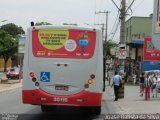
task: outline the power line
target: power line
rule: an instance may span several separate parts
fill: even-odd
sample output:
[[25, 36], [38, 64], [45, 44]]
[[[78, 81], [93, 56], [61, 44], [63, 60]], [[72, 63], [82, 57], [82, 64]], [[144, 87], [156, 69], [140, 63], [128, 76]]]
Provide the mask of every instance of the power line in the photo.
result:
[[120, 19], [117, 24], [116, 28], [111, 39], [112, 40], [113, 40], [117, 31], [120, 24]]
[[[95, 9], [94, 7], [95, 11], [96, 11], [96, 0], [95, 1], [95, 7], [94, 5]], [[94, 16], [94, 24], [95, 22], [95, 14]]]
[[121, 10], [114, 1], [115, 0], [112, 0], [112, 1], [119, 11]]
[[[95, 0], [95, 5], [96, 3], [95, 8], [95, 14], [97, 10], [98, 11], [101, 11], [101, 9], [103, 6], [102, 7], [103, 3], [104, 0]], [[93, 15], [95, 16], [95, 22], [94, 23], [95, 25], [97, 21], [102, 21], [102, 17], [98, 17], [97, 19], [95, 15], [97, 14]]]
[[118, 13], [113, 26], [110, 33], [111, 34], [114, 32], [112, 31], [116, 31], [114, 29], [117, 21], [119, 17], [120, 13], [119, 15], [120, 12], [118, 10]]
[[136, 0], [133, 0], [127, 9], [126, 11], [127, 13], [128, 9], [130, 9], [133, 4], [135, 1]]
[[130, 0], [126, 3], [128, 4], [132, 1]]
[[145, 1], [143, 0], [132, 10], [134, 11]]
[[107, 11], [103, 11], [105, 12], [95, 12], [95, 14], [104, 13], [106, 14], [106, 26], [105, 37], [105, 41], [107, 41], [107, 34], [108, 30], [107, 32], [108, 22], [108, 14], [111, 12]]
[[[102, 27], [102, 38], [105, 38], [104, 37], [104, 29], [105, 31], [104, 26], [106, 24], [93, 24], [96, 25], [101, 25]], [[103, 40], [104, 40], [105, 39], [103, 39]]]

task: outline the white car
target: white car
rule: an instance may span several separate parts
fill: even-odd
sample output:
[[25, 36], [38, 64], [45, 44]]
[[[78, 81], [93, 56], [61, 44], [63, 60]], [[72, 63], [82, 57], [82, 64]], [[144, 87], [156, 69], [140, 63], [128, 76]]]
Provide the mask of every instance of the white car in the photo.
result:
[[153, 76], [154, 74], [159, 75], [160, 75], [160, 70], [151, 70], [147, 71], [144, 71], [145, 75], [148, 74], [149, 76]]

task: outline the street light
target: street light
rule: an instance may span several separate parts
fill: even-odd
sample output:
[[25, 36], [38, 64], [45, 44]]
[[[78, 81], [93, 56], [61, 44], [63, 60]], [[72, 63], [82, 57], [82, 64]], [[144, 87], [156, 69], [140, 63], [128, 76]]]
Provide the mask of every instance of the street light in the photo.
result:
[[[6, 22], [8, 20], [3, 20], [1, 21], [0, 22], [1, 23]], [[0, 29], [1, 27], [3, 25], [0, 25]]]
[[0, 22], [6, 22], [8, 20], [3, 20], [1, 21]]

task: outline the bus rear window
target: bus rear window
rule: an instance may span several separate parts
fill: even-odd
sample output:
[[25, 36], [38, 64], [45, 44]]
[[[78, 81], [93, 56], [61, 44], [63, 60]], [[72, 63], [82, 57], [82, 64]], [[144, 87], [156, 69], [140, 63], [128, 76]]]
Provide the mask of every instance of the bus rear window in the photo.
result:
[[96, 41], [96, 32], [92, 31], [82, 30], [69, 30], [53, 29], [51, 30], [33, 30], [32, 33], [32, 50], [33, 54], [35, 57], [50, 58], [75, 58], [84, 59], [88, 59], [92, 57], [94, 53]]

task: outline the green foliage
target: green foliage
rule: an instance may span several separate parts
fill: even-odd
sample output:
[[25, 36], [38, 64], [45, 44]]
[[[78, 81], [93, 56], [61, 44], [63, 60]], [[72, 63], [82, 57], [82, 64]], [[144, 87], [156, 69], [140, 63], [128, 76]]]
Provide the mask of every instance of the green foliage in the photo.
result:
[[25, 33], [23, 29], [23, 28], [18, 26], [13, 23], [8, 23], [10, 24], [6, 24], [1, 26], [1, 30], [3, 30], [7, 32], [8, 34], [12, 35], [12, 37], [16, 38], [18, 34], [24, 34]]
[[36, 26], [47, 25], [53, 25], [51, 23], [45, 22], [38, 22], [34, 25]]
[[6, 65], [9, 58], [10, 57], [17, 52], [17, 49], [18, 39], [16, 39], [14, 38], [5, 31], [4, 30], [0, 30], [0, 55], [2, 55], [4, 59], [5, 62], [4, 71], [6, 71]]
[[18, 35], [20, 34], [24, 34], [24, 29], [23, 31], [22, 27], [18, 27], [18, 26], [12, 23], [11, 23], [9, 24], [8, 24], [1, 26], [0, 31], [0, 55], [2, 55], [5, 62], [4, 69], [4, 71], [6, 71], [6, 67], [8, 59], [14, 55], [16, 52], [17, 54], [18, 48]]
[[112, 47], [113, 48], [118, 46], [118, 44], [110, 40], [105, 42], [104, 43], [103, 45], [105, 56], [107, 55], [111, 55], [110, 51]]

